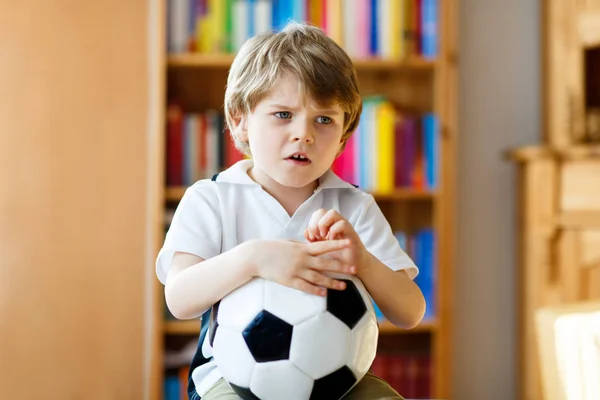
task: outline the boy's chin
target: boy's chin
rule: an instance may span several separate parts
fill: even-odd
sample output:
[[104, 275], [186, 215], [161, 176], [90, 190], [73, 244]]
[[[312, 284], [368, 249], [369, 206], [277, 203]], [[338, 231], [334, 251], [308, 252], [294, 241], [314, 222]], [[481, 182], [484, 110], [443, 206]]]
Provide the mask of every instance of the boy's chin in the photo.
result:
[[287, 177], [285, 176], [278, 179], [278, 183], [282, 185], [290, 188], [299, 189], [304, 188], [311, 185], [317, 185], [315, 184], [318, 180], [319, 176], [313, 177]]

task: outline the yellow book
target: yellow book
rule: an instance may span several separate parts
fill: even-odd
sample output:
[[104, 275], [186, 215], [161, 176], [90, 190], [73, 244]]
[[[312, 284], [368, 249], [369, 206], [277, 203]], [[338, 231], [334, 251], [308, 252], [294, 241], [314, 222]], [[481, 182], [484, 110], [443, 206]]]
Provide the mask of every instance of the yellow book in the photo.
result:
[[323, 27], [322, 14], [322, 0], [309, 0], [309, 20], [312, 25], [319, 27]]
[[343, 47], [343, 34], [342, 25], [343, 23], [341, 15], [342, 15], [342, 0], [327, 0], [326, 6], [327, 8], [326, 16], [327, 20], [327, 27], [328, 35], [341, 47]]
[[390, 102], [385, 101], [380, 104], [376, 112], [377, 128], [377, 145], [375, 150], [377, 177], [375, 188], [376, 192], [384, 194], [393, 192], [395, 184], [394, 179], [395, 163], [394, 165], [395, 137], [395, 126], [396, 112], [393, 106]]
[[207, 53], [211, 52], [212, 48], [212, 36], [211, 38], [212, 32], [211, 13], [207, 13], [198, 17], [196, 22], [197, 26], [196, 27], [197, 41], [196, 39], [197, 47], [198, 51], [202, 53]]
[[407, 0], [391, 0], [391, 10], [390, 14], [391, 20], [391, 43], [392, 57], [397, 59], [400, 58], [404, 58], [405, 54], [405, 44], [404, 37], [406, 4]]
[[221, 53], [225, 51], [225, 27], [226, 23], [225, 18], [225, 1], [221, 0], [209, 0], [209, 11], [212, 15], [211, 18], [212, 40], [212, 51], [214, 52]]

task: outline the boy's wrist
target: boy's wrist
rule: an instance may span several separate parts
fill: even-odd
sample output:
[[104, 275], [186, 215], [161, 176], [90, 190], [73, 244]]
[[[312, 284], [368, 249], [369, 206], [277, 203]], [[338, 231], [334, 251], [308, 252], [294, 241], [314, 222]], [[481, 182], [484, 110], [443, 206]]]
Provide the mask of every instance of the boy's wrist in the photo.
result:
[[256, 262], [255, 251], [256, 245], [259, 240], [249, 240], [241, 244], [236, 248], [237, 252], [236, 257], [239, 261], [239, 265], [241, 265], [244, 270], [246, 276], [251, 279], [258, 276], [258, 266]]
[[374, 261], [375, 261], [374, 257], [370, 252], [365, 249], [362, 253], [360, 260], [357, 266], [357, 277], [362, 280], [364, 275], [368, 274], [374, 266]]

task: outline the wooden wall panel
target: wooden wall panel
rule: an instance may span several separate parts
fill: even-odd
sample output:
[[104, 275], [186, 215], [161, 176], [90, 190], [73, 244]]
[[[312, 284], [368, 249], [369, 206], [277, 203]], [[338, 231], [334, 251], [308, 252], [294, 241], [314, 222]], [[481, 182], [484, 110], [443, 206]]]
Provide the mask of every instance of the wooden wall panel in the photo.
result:
[[144, 298], [148, 267], [147, 244], [148, 101], [147, 2], [141, 0], [88, 2], [60, 0], [54, 1], [0, 2], [0, 276], [0, 398], [89, 399], [141, 399], [147, 385], [148, 341]]

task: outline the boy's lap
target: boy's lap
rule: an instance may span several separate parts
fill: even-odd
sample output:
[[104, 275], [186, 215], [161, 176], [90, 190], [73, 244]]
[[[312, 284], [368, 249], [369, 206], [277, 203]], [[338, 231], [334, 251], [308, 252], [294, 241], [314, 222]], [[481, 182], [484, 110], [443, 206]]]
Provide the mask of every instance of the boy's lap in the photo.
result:
[[[351, 392], [342, 399], [345, 400], [403, 400], [403, 398], [386, 382], [380, 378], [370, 373], [368, 373]], [[222, 378], [201, 398], [204, 400], [241, 400], [237, 395]]]

